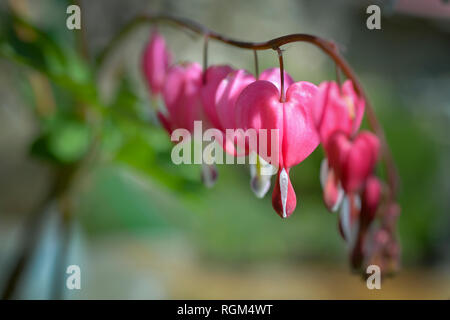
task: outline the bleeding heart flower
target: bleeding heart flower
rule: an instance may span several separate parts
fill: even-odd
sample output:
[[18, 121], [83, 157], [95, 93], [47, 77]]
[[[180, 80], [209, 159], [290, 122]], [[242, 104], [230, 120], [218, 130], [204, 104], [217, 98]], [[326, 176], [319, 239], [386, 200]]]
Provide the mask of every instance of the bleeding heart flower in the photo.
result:
[[315, 121], [322, 145], [326, 148], [330, 137], [335, 131], [340, 131], [349, 136], [357, 132], [361, 123], [365, 106], [365, 101], [359, 97], [354, 90], [352, 82], [348, 80], [343, 83], [341, 89], [336, 82], [324, 82], [319, 85], [319, 89], [315, 99], [314, 114]]
[[[256, 80], [254, 76], [245, 70], [241, 69], [233, 72], [229, 73], [227, 77], [222, 80], [217, 89], [216, 94], [216, 111], [219, 124], [215, 126], [222, 130], [225, 135], [227, 129], [237, 129], [236, 122], [235, 106], [237, 99], [244, 88]], [[259, 80], [264, 80], [272, 82], [278, 89], [281, 87], [280, 80], [280, 68], [270, 68], [263, 71], [259, 77]], [[224, 149], [228, 152], [235, 155], [248, 155], [248, 150], [244, 145], [241, 152], [237, 152], [235, 146], [237, 137], [229, 137], [224, 140]], [[284, 72], [284, 79], [286, 88], [294, 82], [290, 75], [286, 72]]]
[[351, 253], [351, 261], [353, 268], [357, 269], [361, 267], [364, 258], [367, 254], [367, 239], [370, 226], [375, 217], [381, 197], [381, 185], [379, 180], [375, 176], [371, 176], [366, 180], [361, 197], [361, 209], [359, 215], [359, 229], [356, 241]]
[[341, 182], [342, 186], [346, 193], [350, 193], [358, 190], [362, 188], [366, 180], [372, 172], [376, 163], [379, 149], [379, 142], [377, 137], [372, 133], [363, 130], [352, 142], [344, 132], [335, 132], [330, 138], [326, 151], [330, 167], [332, 168]]
[[[249, 151], [245, 145], [244, 138], [240, 135], [241, 131], [235, 131], [233, 136], [226, 136], [226, 129], [237, 129], [235, 111], [235, 105], [239, 95], [248, 85], [256, 80], [254, 76], [245, 70], [240, 69], [233, 72], [229, 73], [227, 77], [221, 81], [216, 93], [216, 110], [225, 139], [223, 140], [224, 144], [224, 148], [227, 152], [236, 156], [242, 156], [247, 155]], [[251, 163], [250, 168], [251, 180], [250, 184], [253, 192], [258, 198], [262, 198], [266, 194], [270, 187], [270, 182], [271, 174], [267, 173], [272, 166], [254, 152], [250, 154]], [[279, 89], [280, 85], [280, 75], [279, 68], [272, 68], [264, 71], [261, 75], [260, 79], [270, 81], [275, 84]], [[292, 79], [285, 71], [285, 82], [289, 85], [293, 83]]]
[[[288, 174], [290, 168], [304, 160], [319, 145], [319, 139], [315, 127], [312, 112], [313, 98], [318, 88], [314, 84], [307, 82], [298, 82], [291, 85], [286, 92], [286, 101], [280, 102], [280, 92], [274, 84], [268, 81], [258, 80], [247, 86], [240, 95], [236, 103], [236, 125], [246, 130], [252, 128], [258, 132], [258, 150], [254, 150], [265, 160], [279, 169], [278, 176], [272, 199], [273, 207], [281, 217], [286, 218], [292, 213], [296, 205], [296, 198]], [[261, 130], [266, 130], [267, 139], [261, 140]], [[277, 129], [278, 136], [272, 137], [272, 129]], [[267, 146], [263, 151], [260, 146]]]
[[160, 112], [158, 113], [158, 117], [163, 125], [170, 134], [174, 129], [183, 128], [193, 133], [194, 120], [202, 120], [203, 116], [202, 109], [202, 105], [200, 97], [200, 90], [202, 86], [202, 69], [200, 65], [196, 63], [189, 63], [181, 65], [175, 65], [169, 68], [166, 78], [163, 93], [164, 100], [168, 114], [167, 116]]
[[[194, 121], [204, 121], [203, 105], [201, 100], [202, 80], [203, 73], [200, 65], [196, 63], [187, 63], [189, 64], [176, 65], [172, 66], [168, 71], [163, 92], [163, 96], [166, 106], [168, 115], [164, 115], [162, 112], [158, 112], [158, 117], [161, 123], [170, 135], [174, 129], [185, 129], [192, 133], [194, 129]], [[203, 164], [201, 176], [205, 186], [210, 187], [215, 183], [218, 175], [217, 170], [214, 164]]]
[[219, 119], [216, 108], [216, 93], [221, 82], [229, 73], [233, 71], [232, 67], [226, 66], [210, 66], [205, 72], [204, 78], [205, 82], [201, 89], [201, 97], [205, 113], [209, 121], [214, 128], [220, 129], [221, 125]]
[[144, 51], [142, 58], [142, 65], [143, 71], [149, 85], [150, 90], [153, 95], [159, 94], [163, 88], [166, 75], [171, 59], [171, 55], [166, 46], [164, 38], [160, 35], [156, 29], [151, 33], [150, 40]]

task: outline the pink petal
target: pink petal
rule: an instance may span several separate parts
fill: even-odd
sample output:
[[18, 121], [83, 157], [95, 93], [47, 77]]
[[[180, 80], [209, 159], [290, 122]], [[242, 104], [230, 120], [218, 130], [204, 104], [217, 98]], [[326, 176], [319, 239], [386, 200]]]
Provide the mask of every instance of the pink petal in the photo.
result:
[[209, 121], [214, 128], [222, 128], [216, 111], [216, 92], [220, 83], [232, 70], [232, 68], [228, 66], [211, 66], [205, 71], [206, 73], [205, 78], [206, 82], [202, 85], [201, 92], [201, 98], [203, 105], [205, 113]]
[[368, 226], [372, 222], [375, 217], [376, 212], [381, 198], [381, 184], [379, 180], [375, 176], [371, 176], [366, 181], [362, 196], [361, 222], [363, 225]]
[[339, 181], [334, 173], [334, 172], [331, 168], [328, 172], [323, 191], [324, 202], [327, 207], [331, 212], [336, 212], [339, 207], [344, 196], [344, 192], [340, 185]]
[[[273, 83], [277, 88], [280, 92], [281, 87], [281, 83], [280, 70], [277, 66], [276, 68], [270, 68], [263, 71], [259, 76], [258, 80], [265, 80]], [[285, 95], [287, 90], [294, 82], [293, 78], [284, 70], [284, 81]]]
[[222, 129], [235, 129], [236, 127], [235, 105], [238, 97], [245, 87], [256, 80], [254, 76], [243, 69], [239, 69], [228, 74], [220, 83], [217, 89], [215, 98], [217, 115]]
[[350, 149], [352, 148], [352, 144], [345, 133], [341, 132], [335, 132], [330, 138], [326, 148], [326, 152], [328, 157], [329, 167], [333, 169], [339, 179], [341, 179]]
[[342, 85], [342, 92], [344, 96], [348, 97], [349, 100], [353, 101], [355, 111], [353, 123], [352, 133], [356, 133], [359, 129], [363, 118], [365, 107], [365, 101], [357, 95], [352, 82], [351, 80], [346, 80]]
[[364, 100], [359, 98], [355, 93], [351, 80], [346, 80], [341, 88], [334, 82], [324, 82], [320, 84], [318, 92], [315, 99], [314, 116], [316, 126], [320, 136], [321, 141], [326, 149], [330, 137], [339, 130], [349, 136], [358, 130], [364, 113]]
[[351, 142], [344, 132], [336, 132], [331, 137], [326, 150], [330, 165], [335, 171], [342, 184], [343, 189], [348, 193], [356, 191], [362, 187], [366, 180], [372, 172], [377, 160], [379, 145], [378, 138], [373, 134], [364, 130]]
[[143, 72], [146, 78], [149, 85], [150, 90], [153, 94], [157, 94], [162, 91], [167, 70], [171, 60], [171, 53], [167, 50], [164, 38], [155, 30], [151, 34], [150, 40], [144, 51], [142, 58], [142, 66]]
[[[261, 143], [258, 135], [257, 144], [266, 147], [264, 150], [251, 150], [257, 152], [266, 161], [277, 167], [282, 160], [280, 156], [281, 152], [280, 142], [283, 135], [283, 107], [279, 100], [279, 92], [275, 85], [267, 81], [258, 80], [252, 83], [245, 88], [239, 96], [236, 105], [236, 125], [244, 130], [251, 129], [255, 129], [258, 133], [262, 130], [267, 130], [267, 139]], [[275, 135], [272, 140], [272, 133], [271, 129], [278, 129], [278, 140]], [[272, 148], [277, 154], [272, 155]]]
[[284, 114], [284, 122], [282, 146], [282, 152], [284, 165], [289, 168], [301, 162], [313, 152], [319, 143], [319, 137], [315, 128], [312, 111], [314, 101], [313, 99], [317, 91], [317, 87], [313, 83], [304, 82], [297, 82], [290, 86], [286, 95], [286, 101], [283, 106]]
[[343, 187], [346, 192], [352, 192], [361, 189], [365, 181], [373, 171], [377, 159], [379, 144], [377, 137], [373, 134], [369, 132], [361, 132], [355, 139], [342, 173], [342, 183]]
[[172, 124], [172, 129], [183, 128], [193, 132], [193, 124], [195, 120], [202, 120], [203, 118], [202, 106], [200, 98], [200, 91], [202, 84], [202, 70], [200, 65], [196, 63], [189, 63], [191, 64], [179, 65], [175, 65], [169, 68], [166, 78], [163, 93], [164, 102], [168, 111], [169, 117]]

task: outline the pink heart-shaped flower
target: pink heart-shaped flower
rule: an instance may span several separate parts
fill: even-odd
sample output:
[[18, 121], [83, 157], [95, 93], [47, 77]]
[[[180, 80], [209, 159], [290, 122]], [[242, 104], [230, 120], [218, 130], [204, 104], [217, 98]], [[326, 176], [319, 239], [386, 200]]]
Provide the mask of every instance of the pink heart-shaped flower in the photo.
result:
[[381, 196], [381, 184], [378, 178], [371, 176], [366, 181], [362, 195], [361, 216], [361, 224], [363, 228], [367, 228], [374, 219], [380, 202]]
[[142, 58], [142, 69], [149, 86], [150, 90], [153, 95], [159, 94], [163, 88], [167, 70], [171, 60], [171, 55], [166, 46], [164, 38], [160, 35], [156, 29], [151, 34], [149, 42], [144, 50]]
[[263, 80], [258, 80], [247, 86], [240, 95], [236, 104], [236, 124], [245, 130], [250, 129], [255, 129], [257, 133], [257, 147], [249, 146], [265, 160], [281, 170], [278, 176], [277, 186], [274, 190], [273, 201], [274, 208], [281, 217], [289, 217], [296, 205], [295, 193], [290, 191], [292, 187], [288, 174], [289, 168], [303, 161], [318, 146], [319, 142], [312, 113], [313, 101], [317, 88], [314, 84], [307, 82], [298, 82], [291, 85], [286, 92], [286, 101], [280, 102], [280, 91], [273, 83]]
[[166, 129], [168, 128], [169, 133], [174, 130], [180, 128], [186, 129], [193, 133], [194, 120], [203, 120], [203, 113], [200, 95], [200, 90], [202, 86], [202, 69], [200, 65], [196, 63], [189, 63], [181, 65], [175, 65], [169, 68], [166, 78], [163, 93], [164, 101], [168, 112], [167, 116], [160, 113], [158, 115]]
[[331, 136], [326, 150], [330, 167], [334, 170], [341, 182], [342, 186], [346, 193], [350, 193], [361, 189], [366, 180], [372, 172], [376, 163], [379, 149], [379, 141], [376, 135], [367, 131], [362, 131], [352, 142], [344, 132], [336, 132]]
[[340, 131], [349, 136], [357, 132], [361, 123], [364, 111], [365, 101], [358, 96], [354, 90], [352, 82], [348, 79], [341, 87], [335, 82], [324, 82], [320, 84], [315, 100], [314, 115], [315, 121], [320, 137], [322, 143], [326, 149], [330, 137], [335, 132]]
[[[317, 146], [319, 141], [312, 117], [312, 106], [313, 98], [317, 88], [314, 84], [307, 82], [296, 82], [288, 88], [285, 102], [280, 102], [280, 92], [274, 84], [267, 81], [259, 80], [252, 83], [243, 90], [236, 103], [236, 125], [246, 130], [252, 128], [259, 132], [262, 128], [267, 134], [267, 139], [261, 142], [259, 141], [262, 136], [258, 135], [258, 150], [254, 150], [268, 162], [276, 167], [282, 167], [289, 168], [303, 161]], [[272, 129], [276, 129], [278, 133], [278, 139], [272, 135]], [[272, 150], [278, 154], [272, 154]]]

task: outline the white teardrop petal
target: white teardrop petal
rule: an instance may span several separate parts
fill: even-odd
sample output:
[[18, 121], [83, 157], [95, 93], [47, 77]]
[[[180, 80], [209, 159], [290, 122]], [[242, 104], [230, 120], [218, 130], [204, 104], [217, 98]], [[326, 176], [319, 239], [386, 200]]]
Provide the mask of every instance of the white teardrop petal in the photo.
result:
[[324, 189], [326, 182], [328, 174], [328, 163], [327, 158], [324, 158], [321, 163], [320, 170], [320, 176], [319, 176], [322, 189]]
[[215, 183], [217, 180], [217, 170], [215, 165], [210, 165], [203, 163], [202, 166], [202, 170], [201, 174], [202, 180], [204, 184], [207, 188], [211, 188]]
[[350, 222], [350, 204], [349, 200], [347, 196], [346, 195], [343, 199], [339, 217], [343, 232], [346, 240], [350, 241], [351, 237]]
[[263, 198], [270, 188], [271, 182], [270, 180], [271, 176], [261, 175], [262, 176], [255, 175], [251, 180], [251, 188], [257, 198]]
[[286, 208], [288, 192], [288, 188], [289, 180], [288, 175], [285, 169], [283, 168], [280, 174], [279, 182], [280, 188], [281, 197], [283, 210], [283, 218], [285, 218], [287, 217]]
[[342, 188], [340, 183], [339, 182], [338, 189], [338, 195], [337, 200], [333, 207], [331, 209], [332, 212], [336, 212], [339, 208], [341, 204], [344, 197], [344, 190]]

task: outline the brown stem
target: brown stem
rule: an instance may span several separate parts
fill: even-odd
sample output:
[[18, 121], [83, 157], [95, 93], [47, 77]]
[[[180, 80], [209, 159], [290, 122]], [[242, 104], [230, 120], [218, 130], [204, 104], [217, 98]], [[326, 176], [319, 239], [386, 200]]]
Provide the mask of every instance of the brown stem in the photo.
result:
[[337, 84], [338, 82], [339, 88], [341, 88], [342, 80], [341, 82], [340, 70], [338, 65], [336, 64], [335, 64], [336, 80]]
[[258, 79], [259, 77], [259, 66], [257, 50], [253, 50], [254, 56], [255, 73], [255, 78]]
[[209, 35], [207, 34], [205, 34], [204, 38], [203, 57], [203, 84], [207, 83], [206, 82], [206, 73], [208, 65], [208, 51]]
[[355, 87], [356, 92], [366, 101], [366, 112], [369, 124], [372, 129], [380, 139], [384, 165], [385, 165], [387, 173], [387, 181], [390, 187], [389, 200], [393, 201], [396, 196], [399, 178], [395, 165], [382, 128], [377, 119], [372, 107], [362, 86], [359, 80], [344, 58], [340, 54], [336, 46], [333, 42], [327, 40], [313, 35], [305, 34], [290, 34], [263, 42], [248, 42], [232, 39], [213, 31], [198, 23], [188, 19], [164, 15], [142, 15], [134, 19], [129, 23], [113, 38], [109, 44], [99, 56], [98, 63], [101, 65], [106, 58], [109, 52], [129, 33], [139, 26], [144, 23], [153, 23], [161, 21], [173, 24], [201, 35], [206, 35], [210, 38], [238, 48], [253, 50], [255, 51], [260, 50], [278, 49], [283, 45], [294, 42], [306, 42], [312, 44], [320, 49], [331, 58], [348, 79], [352, 81]]
[[285, 102], [284, 83], [284, 70], [283, 55], [282, 51], [278, 46], [277, 48], [273, 49], [277, 51], [279, 60], [280, 76], [280, 102]]

